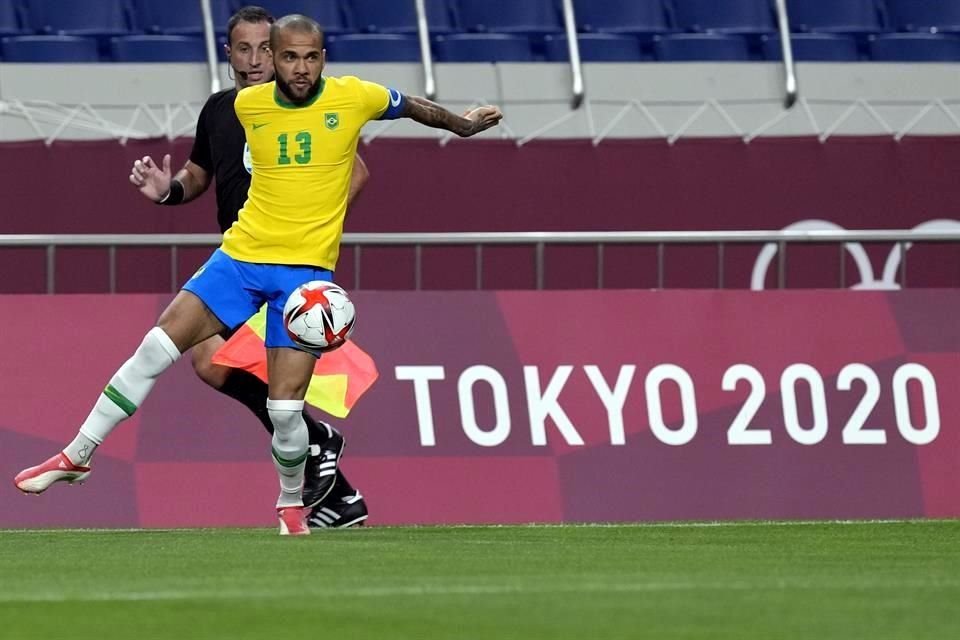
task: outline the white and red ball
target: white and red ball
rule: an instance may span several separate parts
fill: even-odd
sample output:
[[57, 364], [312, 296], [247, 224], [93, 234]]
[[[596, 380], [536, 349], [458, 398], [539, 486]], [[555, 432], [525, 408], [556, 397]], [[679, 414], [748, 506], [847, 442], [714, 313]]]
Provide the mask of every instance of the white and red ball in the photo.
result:
[[290, 294], [283, 310], [284, 325], [290, 338], [299, 345], [311, 350], [325, 352], [337, 349], [347, 341], [355, 325], [355, 308], [346, 291], [335, 283], [317, 280], [305, 283]]

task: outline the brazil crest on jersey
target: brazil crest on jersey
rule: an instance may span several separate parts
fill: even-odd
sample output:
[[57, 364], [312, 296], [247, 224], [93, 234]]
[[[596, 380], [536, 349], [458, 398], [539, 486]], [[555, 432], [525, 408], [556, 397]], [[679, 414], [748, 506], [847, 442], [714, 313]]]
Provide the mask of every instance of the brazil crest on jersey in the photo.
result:
[[275, 82], [249, 87], [238, 93], [234, 108], [244, 129], [252, 160], [252, 179], [247, 198], [236, 222], [224, 233], [222, 250], [236, 260], [255, 263], [309, 265], [335, 270], [350, 184], [360, 129], [370, 120], [397, 118], [402, 111], [404, 98], [399, 92], [355, 77], [323, 78], [319, 94], [303, 106], [291, 104], [278, 93]]

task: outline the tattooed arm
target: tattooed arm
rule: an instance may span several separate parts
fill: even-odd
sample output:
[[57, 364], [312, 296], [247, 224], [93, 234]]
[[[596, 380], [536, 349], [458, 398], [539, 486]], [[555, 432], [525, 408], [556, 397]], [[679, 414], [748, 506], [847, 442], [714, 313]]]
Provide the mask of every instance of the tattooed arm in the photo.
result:
[[414, 96], [405, 96], [401, 117], [407, 117], [427, 126], [449, 131], [461, 137], [469, 137], [486, 130], [497, 125], [503, 116], [499, 108], [492, 106], [479, 107], [461, 116], [456, 115], [443, 107], [425, 98]]

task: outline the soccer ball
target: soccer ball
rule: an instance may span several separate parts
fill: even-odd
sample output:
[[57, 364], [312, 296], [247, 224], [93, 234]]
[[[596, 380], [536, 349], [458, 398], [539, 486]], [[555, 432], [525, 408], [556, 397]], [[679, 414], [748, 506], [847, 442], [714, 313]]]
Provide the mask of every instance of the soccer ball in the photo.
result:
[[283, 311], [284, 324], [288, 334], [295, 343], [311, 351], [328, 352], [336, 349], [343, 345], [349, 337], [355, 325], [355, 308], [344, 289], [332, 282], [318, 280], [305, 283], [290, 294]]

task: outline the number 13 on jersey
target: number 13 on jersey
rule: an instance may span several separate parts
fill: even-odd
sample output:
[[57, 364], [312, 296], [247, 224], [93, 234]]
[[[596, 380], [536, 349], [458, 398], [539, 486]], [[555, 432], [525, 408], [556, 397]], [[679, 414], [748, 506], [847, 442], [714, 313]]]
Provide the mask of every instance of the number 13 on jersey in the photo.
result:
[[[298, 152], [293, 156], [293, 160], [298, 164], [309, 164], [311, 157], [311, 144], [312, 140], [311, 135], [308, 131], [301, 131], [295, 135], [294, 140], [298, 147]], [[288, 134], [283, 132], [277, 139], [279, 146], [278, 165], [287, 165], [291, 163], [291, 158], [288, 154]]]

